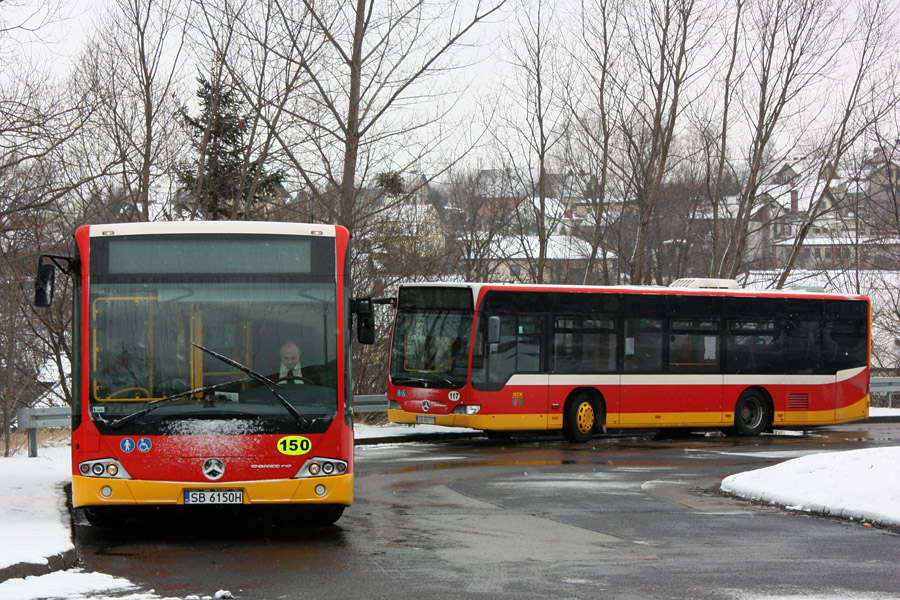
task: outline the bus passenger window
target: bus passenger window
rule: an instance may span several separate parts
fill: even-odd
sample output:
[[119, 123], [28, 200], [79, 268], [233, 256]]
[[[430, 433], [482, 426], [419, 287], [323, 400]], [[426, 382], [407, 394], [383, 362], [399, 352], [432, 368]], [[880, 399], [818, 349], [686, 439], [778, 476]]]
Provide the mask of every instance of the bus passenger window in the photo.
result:
[[625, 320], [625, 372], [658, 372], [662, 370], [663, 362], [664, 321], [660, 319], [635, 319]]
[[718, 321], [682, 320], [672, 320], [671, 328], [669, 360], [670, 372], [699, 373], [717, 372], [719, 368]]
[[616, 348], [615, 321], [610, 319], [571, 317], [557, 317], [554, 324], [553, 365], [553, 373], [610, 373], [616, 371]]
[[499, 390], [514, 373], [536, 373], [542, 369], [542, 344], [543, 316], [530, 314], [509, 315], [505, 314], [500, 317], [500, 341], [496, 344], [487, 344], [487, 327], [488, 317], [484, 316], [480, 319], [476, 333], [476, 343], [473, 355], [472, 379], [475, 389]]
[[782, 338], [778, 335], [779, 329], [774, 319], [749, 319], [736, 319], [728, 321], [728, 333], [726, 338], [727, 364], [727, 372], [732, 373], [746, 373], [751, 374], [784, 373]]
[[822, 358], [829, 372], [866, 366], [868, 362], [866, 336], [867, 321], [863, 320], [848, 321], [828, 321], [824, 323]]
[[785, 349], [784, 360], [786, 373], [809, 374], [822, 372], [822, 366], [820, 358], [821, 338], [821, 323], [817, 321], [798, 319], [789, 319], [782, 324], [785, 336]]
[[520, 315], [518, 320], [517, 339], [517, 350], [516, 373], [533, 373], [541, 371], [541, 349], [542, 317], [538, 315]]

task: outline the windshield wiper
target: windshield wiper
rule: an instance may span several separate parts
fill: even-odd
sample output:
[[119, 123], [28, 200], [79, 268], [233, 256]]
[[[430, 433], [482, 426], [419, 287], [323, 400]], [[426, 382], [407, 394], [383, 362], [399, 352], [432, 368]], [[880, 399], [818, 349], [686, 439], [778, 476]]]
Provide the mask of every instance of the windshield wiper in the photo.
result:
[[248, 378], [200, 387], [150, 402], [141, 410], [118, 419], [109, 423], [108, 426], [112, 429], [116, 429], [174, 401], [200, 393], [213, 391], [239, 383], [250, 381], [252, 378]]
[[276, 387], [282, 387], [276, 382], [230, 358], [198, 344], [192, 343], [193, 346], [230, 365], [238, 369], [247, 374], [250, 378], [263, 384], [279, 401], [303, 429], [307, 429], [311, 426], [311, 422], [300, 414], [288, 401], [275, 390]]
[[419, 384], [423, 387], [427, 388], [441, 384], [453, 388], [458, 386], [458, 384], [445, 377], [435, 375], [431, 378], [413, 377], [396, 377], [392, 378], [392, 382], [396, 385], [415, 385]]

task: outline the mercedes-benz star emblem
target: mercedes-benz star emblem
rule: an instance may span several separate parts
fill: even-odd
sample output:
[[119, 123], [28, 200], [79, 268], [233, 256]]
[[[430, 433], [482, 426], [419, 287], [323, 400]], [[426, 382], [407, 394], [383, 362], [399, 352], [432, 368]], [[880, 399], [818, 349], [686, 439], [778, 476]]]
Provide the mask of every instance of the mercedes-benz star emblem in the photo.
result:
[[423, 412], [428, 412], [430, 408], [430, 404], [428, 400], [424, 400], [422, 403], [422, 408]]
[[218, 480], [224, 475], [225, 467], [224, 461], [217, 458], [209, 458], [204, 463], [202, 469], [204, 475], [211, 480]]

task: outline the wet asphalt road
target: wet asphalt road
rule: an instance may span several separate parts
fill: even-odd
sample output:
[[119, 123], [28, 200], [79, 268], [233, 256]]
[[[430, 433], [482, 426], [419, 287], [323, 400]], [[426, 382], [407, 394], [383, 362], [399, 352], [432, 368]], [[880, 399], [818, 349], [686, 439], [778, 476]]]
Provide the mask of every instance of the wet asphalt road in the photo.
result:
[[603, 437], [589, 444], [571, 445], [555, 437], [520, 436], [505, 440], [476, 439], [359, 446], [356, 457], [356, 499], [335, 527], [316, 531], [298, 530], [288, 513], [269, 520], [241, 521], [214, 513], [183, 519], [168, 517], [153, 524], [112, 533], [96, 531], [76, 516], [76, 542], [84, 569], [125, 577], [161, 596], [211, 595], [224, 588], [238, 598], [533, 598], [712, 599], [819, 598], [900, 599], [900, 534], [851, 522], [796, 513], [721, 496], [716, 488], [723, 477], [811, 453], [900, 444], [900, 424], [864, 423], [823, 429], [800, 435], [769, 435], [751, 439], [699, 436], [636, 435]]

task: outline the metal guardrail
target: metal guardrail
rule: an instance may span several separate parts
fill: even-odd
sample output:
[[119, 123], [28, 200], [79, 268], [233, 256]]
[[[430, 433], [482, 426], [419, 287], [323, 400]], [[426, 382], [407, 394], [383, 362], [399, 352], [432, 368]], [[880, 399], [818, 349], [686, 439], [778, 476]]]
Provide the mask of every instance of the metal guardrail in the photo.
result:
[[893, 393], [900, 391], [900, 377], [875, 377], [870, 379], [870, 392], [875, 393], [888, 393], [888, 407], [893, 409]]
[[358, 395], [353, 397], [353, 402], [354, 412], [386, 412], [388, 409], [388, 401], [385, 393], [378, 395]]
[[20, 409], [16, 411], [18, 428], [27, 430], [28, 457], [37, 457], [37, 429], [56, 427], [71, 427], [71, 407], [52, 407], [50, 408], [40, 408]]
[[870, 379], [870, 391], [875, 392], [891, 392], [900, 391], [900, 377], [875, 377]]

